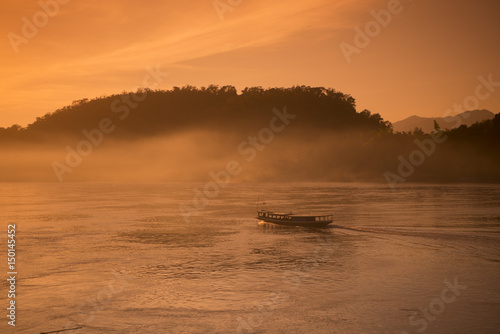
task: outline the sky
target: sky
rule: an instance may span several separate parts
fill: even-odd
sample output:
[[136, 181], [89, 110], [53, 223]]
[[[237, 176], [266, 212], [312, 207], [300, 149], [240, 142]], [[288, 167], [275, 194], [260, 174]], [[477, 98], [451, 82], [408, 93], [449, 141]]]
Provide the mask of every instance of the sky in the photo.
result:
[[[442, 117], [456, 104], [460, 105], [476, 94], [480, 76], [500, 83], [500, 2], [496, 0], [388, 0], [290, 0], [278, 2], [259, 0], [201, 0], [167, 1], [151, 0], [140, 2], [129, 0], [87, 1], [67, 0], [1, 0], [0, 29], [3, 36], [0, 40], [0, 126], [27, 125], [38, 117], [79, 100], [134, 90], [143, 86], [149, 68], [157, 68], [169, 74], [159, 82], [148, 81], [146, 86], [155, 89], [169, 89], [176, 86], [234, 85], [239, 91], [248, 86], [283, 87], [302, 85], [330, 87], [355, 97], [359, 111], [367, 109], [392, 122], [411, 116]], [[477, 99], [477, 109], [488, 109], [495, 113], [500, 112], [500, 85], [486, 98]], [[378, 13], [381, 24], [375, 21], [374, 13]]]

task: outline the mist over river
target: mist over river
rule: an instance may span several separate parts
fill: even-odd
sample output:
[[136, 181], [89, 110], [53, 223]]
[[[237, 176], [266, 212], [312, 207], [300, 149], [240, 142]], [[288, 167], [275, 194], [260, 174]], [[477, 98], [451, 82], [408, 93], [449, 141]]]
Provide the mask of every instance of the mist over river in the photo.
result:
[[[117, 184], [95, 183], [2, 183], [0, 187], [0, 215], [3, 229], [2, 248], [7, 249], [7, 227], [14, 223], [16, 227], [16, 310], [15, 327], [8, 324], [7, 250], [2, 267], [0, 333], [37, 333], [77, 327], [83, 328], [64, 333], [444, 333], [499, 333], [500, 326], [500, 186], [487, 184], [402, 184], [393, 192], [387, 185], [354, 183], [229, 184], [186, 222], [178, 206], [193, 204], [194, 188], [203, 189], [204, 183]], [[282, 227], [261, 222], [255, 218], [257, 207], [272, 210], [299, 213], [334, 214], [334, 222], [327, 228]]]

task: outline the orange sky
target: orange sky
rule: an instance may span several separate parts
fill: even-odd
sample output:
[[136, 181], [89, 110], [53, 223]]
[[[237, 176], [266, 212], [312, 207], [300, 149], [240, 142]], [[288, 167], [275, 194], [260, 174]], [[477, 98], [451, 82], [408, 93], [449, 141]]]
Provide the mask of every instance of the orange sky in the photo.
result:
[[[348, 63], [339, 45], [343, 42], [354, 45], [355, 26], [362, 28], [373, 19], [370, 12], [384, 10], [391, 1], [367, 0], [290, 0], [278, 2], [259, 0], [220, 0], [220, 3], [233, 4], [232, 10], [224, 13], [221, 21], [212, 0], [157, 1], [105, 0], [58, 0], [64, 2], [44, 24], [39, 2], [31, 0], [2, 0], [0, 27], [4, 36], [1, 40], [0, 126], [32, 123], [36, 117], [69, 104], [74, 100], [122, 92], [141, 85], [147, 66], [158, 66], [169, 75], [158, 88], [166, 89], [187, 84], [198, 86], [213, 84], [233, 85], [240, 89], [249, 86], [279, 86], [306, 85], [331, 87], [356, 97], [359, 110], [366, 108], [391, 121], [397, 121], [414, 114], [425, 116], [442, 116], [446, 110], [475, 92], [479, 76], [493, 74], [493, 80], [500, 82], [500, 19], [500, 2], [496, 0], [401, 0], [401, 13], [393, 14], [391, 21]], [[34, 14], [41, 21], [38, 32], [17, 46], [17, 54], [11, 42], [12, 33], [22, 37], [23, 17], [32, 23]], [[478, 106], [500, 113], [500, 86], [498, 91]], [[57, 0], [41, 0], [42, 3], [52, 3]]]

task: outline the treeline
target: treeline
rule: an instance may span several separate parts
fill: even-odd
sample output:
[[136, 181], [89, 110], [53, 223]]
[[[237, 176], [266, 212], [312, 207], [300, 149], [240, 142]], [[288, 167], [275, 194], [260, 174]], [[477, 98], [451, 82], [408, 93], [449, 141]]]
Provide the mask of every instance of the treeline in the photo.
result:
[[103, 118], [107, 118], [117, 125], [117, 130], [112, 136], [125, 137], [149, 136], [196, 128], [212, 129], [224, 131], [240, 131], [260, 125], [269, 120], [273, 108], [282, 109], [285, 105], [289, 111], [298, 117], [293, 127], [331, 129], [341, 129], [356, 128], [368, 130], [390, 130], [391, 124], [385, 121], [377, 114], [372, 115], [369, 111], [356, 112], [355, 98], [334, 90], [321, 87], [297, 86], [289, 88], [276, 88], [264, 89], [260, 87], [245, 88], [239, 95], [234, 86], [212, 86], [197, 88], [192, 86], [176, 87], [170, 90], [152, 90], [148, 89], [91, 99], [76, 100], [70, 105], [38, 118], [31, 124], [24, 128], [18, 125], [14, 125], [8, 128], [0, 128], [0, 141], [13, 140], [48, 140], [61, 134], [68, 135], [80, 135], [82, 130], [95, 128]]
[[[81, 140], [91, 140], [81, 132], [97, 129], [105, 122], [107, 130], [104, 143], [110, 142], [110, 146], [91, 148], [97, 154], [85, 158], [85, 163], [67, 177], [76, 179], [91, 180], [116, 164], [108, 176], [123, 175], [124, 180], [135, 173], [139, 163], [146, 157], [152, 160], [143, 162], [146, 169], [156, 165], [159, 180], [172, 181], [184, 174], [183, 180], [201, 180], [218, 160], [222, 164], [233, 158], [244, 160], [258, 153], [258, 158], [246, 167], [242, 180], [263, 181], [371, 181], [390, 182], [394, 185], [404, 182], [500, 181], [500, 113], [492, 119], [468, 126], [463, 125], [455, 129], [442, 131], [437, 123], [432, 133], [424, 133], [420, 128], [410, 132], [394, 132], [391, 123], [365, 109], [357, 113], [355, 99], [349, 95], [328, 88], [303, 86], [264, 89], [260, 87], [245, 88], [240, 94], [233, 86], [213, 86], [198, 88], [190, 86], [168, 90], [142, 90], [91, 99], [84, 99], [38, 118], [26, 127], [16, 125], [0, 129], [1, 174], [4, 180], [51, 180], [55, 178], [51, 165], [53, 161], [63, 161], [69, 145], [77, 154]], [[295, 116], [288, 126], [262, 151], [247, 139], [269, 125], [271, 120], [276, 114], [273, 109], [283, 112], [285, 105], [287, 112]], [[183, 142], [186, 149], [199, 149], [176, 159], [173, 153], [164, 155], [167, 162], [161, 163], [156, 158], [164, 152], [177, 152], [178, 141]], [[151, 138], [149, 142], [139, 147], [118, 144], [122, 141]], [[135, 166], [126, 172], [124, 166], [133, 162]], [[203, 156], [194, 160], [189, 160], [189, 154]], [[169, 174], [164, 174], [165, 166], [169, 167]], [[103, 160], [109, 154], [109, 163]], [[44, 143], [56, 143], [43, 147]]]
[[370, 163], [381, 173], [393, 173], [391, 180], [409, 182], [500, 182], [500, 112], [494, 118], [473, 124], [469, 126], [463, 125], [451, 130], [443, 130], [436, 124], [433, 133], [425, 133], [418, 128], [411, 132], [399, 132], [386, 134], [372, 143], [371, 153], [367, 153], [365, 162]]

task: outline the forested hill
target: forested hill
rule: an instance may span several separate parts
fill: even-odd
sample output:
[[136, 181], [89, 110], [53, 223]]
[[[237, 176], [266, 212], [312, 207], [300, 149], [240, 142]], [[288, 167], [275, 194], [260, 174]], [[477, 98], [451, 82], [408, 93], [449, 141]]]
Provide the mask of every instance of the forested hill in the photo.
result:
[[0, 129], [0, 181], [109, 181], [128, 182], [132, 180], [143, 182], [172, 181], [206, 181], [212, 171], [224, 169], [228, 162], [236, 161], [244, 166], [236, 181], [369, 181], [386, 182], [392, 188], [403, 182], [415, 182], [500, 181], [500, 113], [491, 119], [468, 126], [465, 118], [455, 117], [457, 128], [450, 130], [441, 130], [437, 121], [431, 134], [418, 129], [410, 132], [394, 132], [390, 123], [366, 110], [357, 113], [354, 98], [332, 89], [302, 86], [265, 89], [259, 87], [247, 88], [240, 93], [232, 86], [200, 88], [187, 86], [165, 91], [140, 90], [136, 92], [76, 101], [71, 105], [39, 118], [27, 127], [14, 126]]
[[245, 88], [239, 95], [234, 86], [218, 86], [212, 85], [206, 88], [197, 88], [190, 86], [180, 88], [175, 87], [171, 90], [140, 90], [136, 92], [75, 101], [70, 105], [38, 118], [25, 128], [15, 125], [8, 128], [0, 128], [0, 140], [17, 139], [25, 140], [55, 137], [59, 135], [81, 135], [82, 130], [97, 128], [102, 120], [107, 118], [117, 127], [112, 136], [132, 137], [164, 134], [194, 128], [210, 129], [224, 131], [243, 130], [257, 126], [263, 126], [273, 115], [272, 109], [282, 110], [285, 106], [289, 113], [297, 116], [294, 127], [330, 129], [346, 129], [355, 128], [370, 130], [390, 129], [390, 123], [385, 121], [377, 114], [372, 115], [369, 111], [356, 112], [355, 100], [350, 96], [334, 90], [320, 87], [297, 86], [290, 88], [276, 88], [264, 89], [260, 87]]

